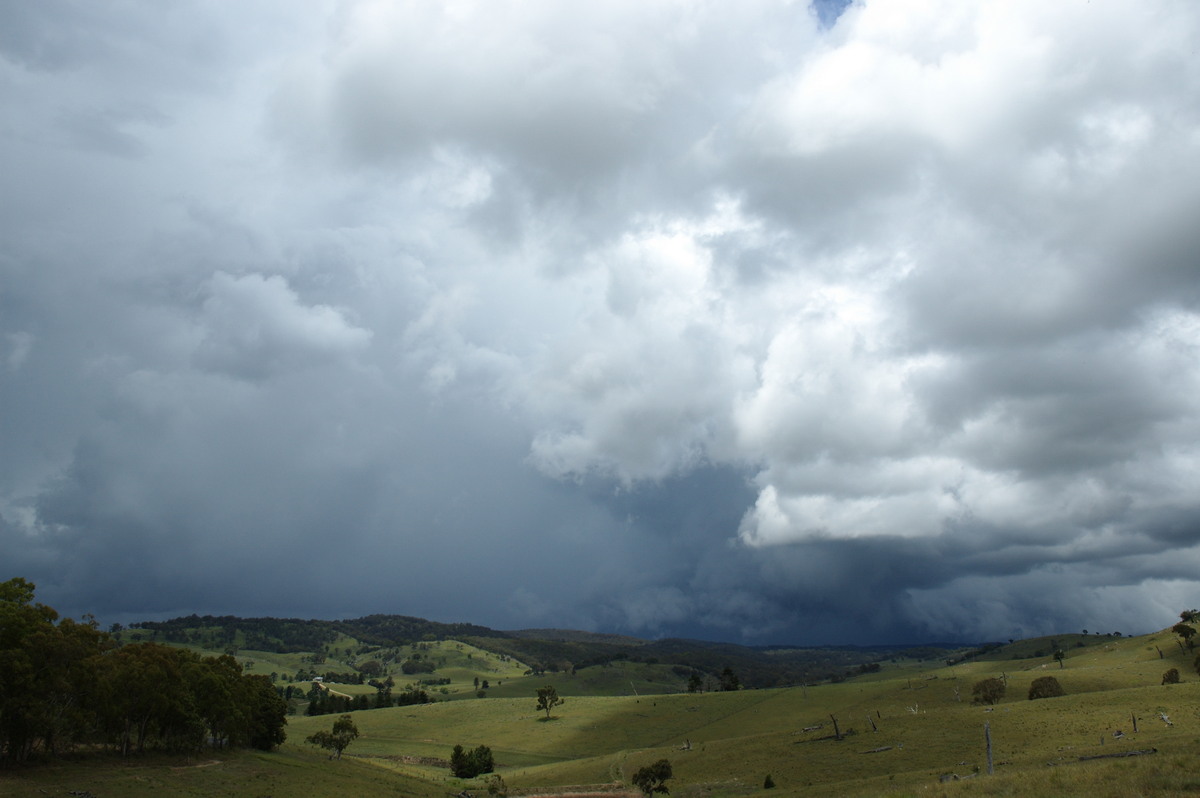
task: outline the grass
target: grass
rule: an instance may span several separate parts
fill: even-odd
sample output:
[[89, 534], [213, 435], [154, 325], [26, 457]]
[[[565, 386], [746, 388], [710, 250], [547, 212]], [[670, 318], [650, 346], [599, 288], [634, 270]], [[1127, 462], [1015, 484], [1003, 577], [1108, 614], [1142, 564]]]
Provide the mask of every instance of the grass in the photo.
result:
[[353, 759], [330, 761], [324, 755], [287, 744], [281, 751], [268, 753], [244, 751], [188, 759], [161, 755], [142, 756], [125, 759], [109, 756], [85, 756], [3, 772], [0, 782], [0, 794], [14, 798], [30, 798], [88, 792], [96, 796], [122, 796], [126, 798], [159, 798], [164, 795], [181, 796], [228, 796], [232, 798], [261, 798], [265, 796], [305, 796], [309, 798], [343, 798], [347, 795], [374, 796], [410, 796], [414, 798], [444, 798], [446, 792], [440, 785]]
[[[4, 783], [3, 794], [30, 795], [87, 789], [96, 794], [303, 795], [444, 795], [483, 788], [483, 782], [454, 780], [443, 763], [454, 745], [489, 745], [512, 794], [552, 794], [563, 785], [590, 785], [594, 789], [625, 783], [637, 768], [663, 757], [673, 762], [673, 797], [739, 796], [759, 792], [768, 773], [777, 786], [770, 795], [1009, 796], [1035, 794], [1062, 796], [1189, 795], [1200, 791], [1200, 684], [1191, 665], [1193, 654], [1180, 651], [1169, 631], [1136, 638], [1101, 637], [1070, 650], [1062, 668], [1050, 658], [973, 660], [956, 665], [903, 663], [841, 684], [709, 694], [648, 694], [639, 685], [670, 686], [671, 670], [638, 663], [539, 677], [520, 675], [520, 666], [449, 641], [423, 650], [443, 661], [457, 695], [473, 695], [475, 673], [494, 681], [489, 697], [352, 713], [361, 734], [341, 762], [331, 762], [302, 740], [333, 723], [331, 716], [290, 718], [287, 743], [274, 754], [243, 753], [182, 765], [166, 760], [93, 760], [27, 769]], [[991, 675], [1007, 679], [1007, 696], [993, 708], [971, 705], [971, 685]], [[1055, 675], [1068, 695], [1035, 701], [1025, 699], [1031, 681], [1043, 675]], [[548, 718], [536, 709], [536, 687], [552, 682], [567, 701]], [[1080, 757], [1154, 748], [1153, 756], [1080, 761]], [[990, 728], [996, 774], [987, 776], [983, 724]], [[1162, 686], [1161, 674], [1172, 666], [1185, 675], [1182, 684]], [[843, 738], [834, 739], [834, 717]]]

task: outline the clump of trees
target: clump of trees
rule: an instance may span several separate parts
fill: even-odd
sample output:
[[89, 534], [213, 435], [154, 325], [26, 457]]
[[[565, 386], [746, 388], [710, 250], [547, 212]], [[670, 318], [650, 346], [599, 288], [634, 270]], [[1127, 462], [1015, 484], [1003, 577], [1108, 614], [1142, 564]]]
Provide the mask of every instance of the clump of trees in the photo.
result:
[[1061, 685], [1055, 677], [1051, 676], [1044, 676], [1036, 679], [1031, 683], [1028, 694], [1028, 700], [1057, 697], [1065, 695], [1065, 692]]
[[0, 583], [0, 763], [24, 762], [36, 754], [57, 755], [80, 745], [105, 746], [126, 755], [151, 748], [179, 752], [196, 751], [206, 746], [273, 748], [285, 739], [287, 705], [267, 676], [243, 674], [241, 665], [230, 656], [205, 657], [188, 650], [146, 642], [121, 647], [90, 618], [81, 623], [61, 618], [54, 609], [34, 601], [35, 585], [19, 578]]
[[1006, 692], [1006, 685], [1004, 681], [995, 677], [989, 677], [974, 684], [972, 688], [972, 703], [993, 705], [999, 702], [1004, 696]]
[[330, 758], [340, 759], [343, 751], [359, 736], [359, 731], [354, 723], [351, 715], [347, 714], [341, 716], [335, 721], [330, 731], [321, 730], [306, 738], [306, 742], [331, 751]]
[[401, 664], [401, 669], [404, 674], [409, 675], [424, 673], [432, 673], [436, 671], [436, 664], [430, 659], [423, 659], [421, 653], [414, 653]]
[[639, 788], [645, 796], [650, 796], [654, 793], [670, 794], [665, 782], [673, 776], [672, 764], [666, 759], [661, 759], [650, 765], [645, 766], [636, 771], [632, 779], [633, 784]]
[[363, 694], [354, 697], [338, 695], [315, 685], [307, 695], [309, 703], [304, 713], [309, 716], [316, 716], [328, 714], [338, 714], [347, 712], [431, 703], [431, 698], [426, 691], [410, 685], [400, 693], [393, 695], [390, 688], [385, 685], [379, 688], [373, 697]]
[[465, 751], [462, 745], [456, 745], [451, 753], [450, 762], [450, 768], [454, 776], [461, 778], [474, 778], [480, 775], [494, 772], [494, 759], [491, 749], [485, 745], [481, 745], [470, 751]]

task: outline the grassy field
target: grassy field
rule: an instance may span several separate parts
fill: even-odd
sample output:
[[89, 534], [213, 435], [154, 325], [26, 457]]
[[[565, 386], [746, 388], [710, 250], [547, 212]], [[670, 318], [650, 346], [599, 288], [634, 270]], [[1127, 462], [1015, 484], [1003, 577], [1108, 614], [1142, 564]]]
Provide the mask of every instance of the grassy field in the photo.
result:
[[349, 796], [410, 796], [414, 798], [444, 798], [446, 792], [438, 783], [414, 778], [355, 759], [332, 760], [306, 746], [285, 745], [280, 751], [268, 753], [247, 751], [188, 759], [155, 755], [123, 760], [106, 755], [102, 757], [78, 757], [51, 764], [40, 765], [0, 772], [0, 795], [25, 798], [89, 793], [97, 798], [160, 798], [164, 796], [231, 796], [235, 798], [251, 798], [301, 796], [308, 798], [345, 798]]
[[[1194, 795], [1200, 788], [1200, 684], [1192, 667], [1193, 653], [1182, 651], [1169, 631], [1141, 637], [1063, 635], [1054, 639], [1069, 644], [1063, 664], [1033, 652], [1049, 650], [1049, 639], [1016, 643], [962, 664], [904, 662], [839, 684], [707, 694], [661, 693], [679, 682], [668, 667], [629, 663], [541, 677], [525, 676], [521, 665], [451, 641], [424, 648], [451, 680], [454, 692], [436, 703], [352, 713], [361, 734], [341, 761], [330, 761], [303, 741], [309, 734], [332, 725], [331, 716], [290, 718], [287, 742], [273, 754], [246, 753], [182, 763], [164, 759], [78, 761], [34, 768], [0, 777], [0, 795], [44, 795], [87, 789], [97, 796], [162, 794], [254, 796], [273, 795], [450, 795], [467, 788], [479, 795], [486, 782], [453, 779], [444, 763], [454, 745], [489, 745], [511, 795], [556, 795], [581, 791], [621, 793], [637, 768], [664, 757], [673, 764], [672, 796], [738, 796], [760, 792], [769, 774], [776, 786], [770, 795], [1014, 796], [1036, 794], [1062, 796]], [[1007, 694], [994, 708], [971, 704], [971, 685], [992, 676], [1006, 680]], [[536, 709], [535, 687], [552, 682], [567, 700], [548, 718]], [[1046, 675], [1057, 677], [1067, 694], [1053, 699], [1026, 700], [1030, 682]], [[493, 683], [486, 699], [472, 698], [477, 675]], [[987, 775], [985, 723], [991, 736], [995, 775]], [[1160, 685], [1162, 673], [1178, 667], [1184, 683]], [[1110, 756], [1154, 749], [1154, 754], [1116, 758]]]

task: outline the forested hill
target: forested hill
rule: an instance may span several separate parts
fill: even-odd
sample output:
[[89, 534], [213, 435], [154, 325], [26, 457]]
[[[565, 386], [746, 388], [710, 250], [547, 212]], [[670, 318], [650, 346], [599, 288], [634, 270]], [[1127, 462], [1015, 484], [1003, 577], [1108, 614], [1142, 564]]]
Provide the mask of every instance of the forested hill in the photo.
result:
[[350, 620], [312, 620], [193, 615], [160, 622], [144, 622], [132, 626], [151, 631], [163, 642], [195, 645], [210, 649], [236, 648], [284, 653], [325, 651], [343, 634], [366, 645], [385, 647], [448, 639], [460, 640], [524, 663], [534, 672], [564, 672], [622, 662], [672, 665], [685, 678], [692, 673], [716, 675], [729, 668], [738, 674], [744, 687], [769, 687], [837, 680], [874, 667], [881, 661], [917, 656], [924, 658], [941, 656], [950, 649], [924, 647], [907, 651], [892, 647], [830, 647], [808, 648], [784, 647], [754, 647], [680, 639], [646, 640], [632, 637], [558, 629], [523, 630], [507, 632], [467, 623], [446, 624], [409, 616], [378, 614]]
[[446, 624], [409, 616], [377, 614], [349, 620], [331, 620], [260, 617], [256, 618], [242, 618], [234, 616], [193, 615], [163, 621], [135, 623], [132, 627], [157, 632], [166, 642], [191, 643], [207, 646], [236, 644], [243, 648], [284, 653], [318, 651], [343, 634], [370, 645], [385, 646], [472, 636], [487, 638], [508, 636], [504, 633], [481, 626], [464, 623]]

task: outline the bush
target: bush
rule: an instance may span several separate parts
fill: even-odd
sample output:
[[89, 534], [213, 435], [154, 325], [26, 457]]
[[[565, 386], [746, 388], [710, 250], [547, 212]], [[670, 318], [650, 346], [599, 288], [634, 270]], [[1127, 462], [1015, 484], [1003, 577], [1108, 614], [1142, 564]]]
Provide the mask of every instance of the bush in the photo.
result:
[[1062, 696], [1065, 692], [1056, 678], [1051, 676], [1046, 676], [1035, 679], [1031, 684], [1028, 695], [1029, 700]]
[[763, 787], [765, 789], [771, 789], [776, 787], [775, 783], [772, 778], [770, 774], [767, 774], [764, 780]]
[[1174, 668], [1171, 668], [1163, 674], [1161, 683], [1164, 685], [1171, 684], [1178, 684], [1180, 681], [1180, 675], [1178, 669]]
[[972, 689], [973, 703], [993, 705], [999, 702], [1005, 696], [1006, 688], [1005, 682], [998, 678], [990, 677], [974, 684]]
[[450, 758], [450, 767], [454, 776], [461, 778], [473, 778], [485, 773], [490, 773], [494, 771], [494, 760], [493, 755], [489, 747], [481, 745], [469, 752], [465, 751], [461, 745], [455, 745]]

